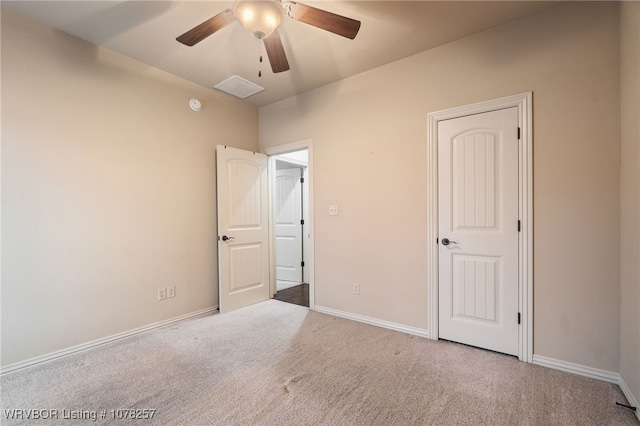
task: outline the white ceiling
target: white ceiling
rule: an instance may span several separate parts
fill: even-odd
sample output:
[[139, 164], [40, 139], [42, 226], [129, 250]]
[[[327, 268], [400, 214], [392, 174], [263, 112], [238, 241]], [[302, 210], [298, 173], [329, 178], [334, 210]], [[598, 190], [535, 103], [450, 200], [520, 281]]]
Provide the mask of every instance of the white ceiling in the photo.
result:
[[175, 40], [177, 36], [233, 5], [233, 1], [113, 1], [76, 1], [2, 1], [2, 6], [10, 8], [21, 14], [78, 37], [210, 88], [235, 74], [265, 87], [264, 91], [245, 99], [249, 103], [259, 107], [470, 35], [555, 5], [554, 1], [347, 1], [329, 0], [300, 2], [361, 21], [362, 26], [355, 40], [350, 40], [285, 17], [279, 32], [292, 70], [274, 75], [267, 61], [262, 66], [262, 77], [258, 79], [258, 41], [248, 34], [238, 22], [233, 23], [193, 47], [184, 46]]

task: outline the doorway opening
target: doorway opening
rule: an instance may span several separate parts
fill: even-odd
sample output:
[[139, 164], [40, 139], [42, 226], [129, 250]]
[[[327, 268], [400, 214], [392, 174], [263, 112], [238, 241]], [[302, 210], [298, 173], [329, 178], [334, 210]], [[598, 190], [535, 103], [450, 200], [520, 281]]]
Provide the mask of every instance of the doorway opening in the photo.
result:
[[269, 157], [269, 183], [270, 245], [270, 264], [271, 294], [274, 299], [307, 307], [314, 309], [313, 256], [313, 242], [312, 185], [312, 140], [303, 141], [263, 150]]
[[275, 173], [273, 185], [273, 214], [275, 234], [276, 291], [274, 299], [303, 306], [309, 307], [308, 275], [307, 260], [309, 235], [307, 231], [309, 220], [308, 192], [307, 185], [308, 150], [304, 149], [274, 156], [275, 164]]

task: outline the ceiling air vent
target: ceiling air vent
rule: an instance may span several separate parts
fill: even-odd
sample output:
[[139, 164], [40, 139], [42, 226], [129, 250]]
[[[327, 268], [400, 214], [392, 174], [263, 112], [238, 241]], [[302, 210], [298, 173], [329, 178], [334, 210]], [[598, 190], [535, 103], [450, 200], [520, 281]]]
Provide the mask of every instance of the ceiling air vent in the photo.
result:
[[214, 86], [217, 89], [242, 99], [246, 98], [264, 90], [264, 88], [245, 79], [236, 75], [233, 76]]

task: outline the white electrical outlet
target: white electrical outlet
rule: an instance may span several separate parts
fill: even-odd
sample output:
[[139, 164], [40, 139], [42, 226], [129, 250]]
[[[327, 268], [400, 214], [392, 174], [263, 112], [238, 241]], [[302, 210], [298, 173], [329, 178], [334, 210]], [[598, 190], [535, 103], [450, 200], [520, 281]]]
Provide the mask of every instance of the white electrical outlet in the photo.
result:
[[338, 215], [338, 205], [332, 204], [334, 205], [329, 205], [329, 215], [336, 216]]
[[166, 288], [166, 292], [167, 298], [171, 298], [175, 297], [175, 286], [170, 286]]
[[352, 290], [353, 294], [358, 295], [360, 294], [360, 285], [357, 283], [353, 283], [353, 288]]
[[157, 294], [158, 300], [165, 300], [166, 298], [166, 292], [165, 288], [161, 288], [157, 290]]

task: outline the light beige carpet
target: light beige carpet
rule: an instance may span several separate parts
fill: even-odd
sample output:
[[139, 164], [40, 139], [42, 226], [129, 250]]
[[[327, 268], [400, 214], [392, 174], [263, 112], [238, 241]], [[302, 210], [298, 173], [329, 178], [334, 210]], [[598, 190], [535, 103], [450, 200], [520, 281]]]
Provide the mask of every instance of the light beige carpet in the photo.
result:
[[[227, 314], [193, 319], [68, 357], [6, 375], [1, 378], [2, 424], [59, 424], [292, 425], [639, 425], [631, 410], [614, 405], [625, 400], [619, 388], [611, 384], [520, 362], [516, 358], [446, 342], [438, 342], [317, 313], [302, 307], [275, 301], [270, 301]], [[58, 420], [7, 420], [7, 409], [52, 409], [58, 411]], [[132, 421], [114, 419], [130, 408], [155, 410], [152, 419]], [[72, 415], [86, 417], [79, 420], [63, 419]], [[96, 413], [97, 420], [86, 419]]]

